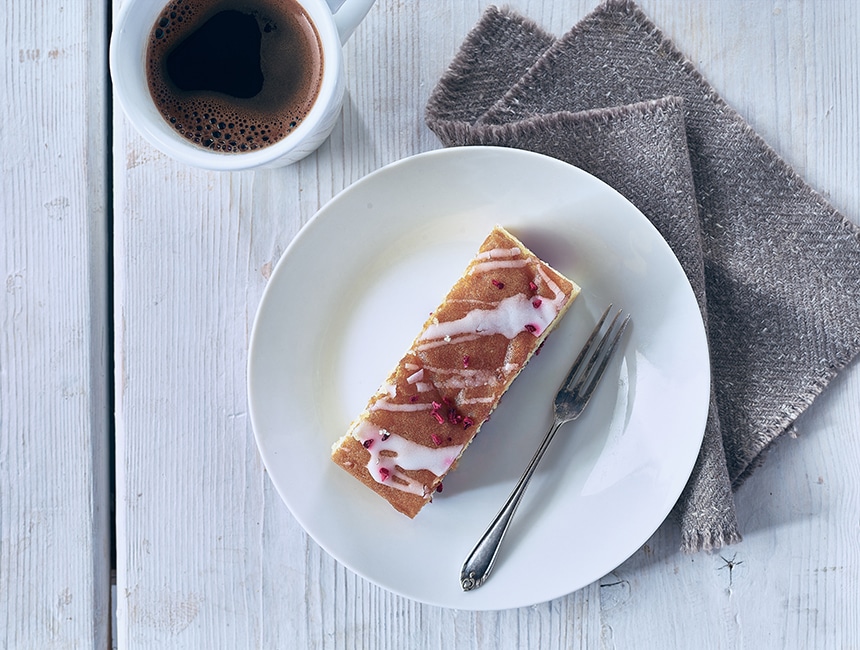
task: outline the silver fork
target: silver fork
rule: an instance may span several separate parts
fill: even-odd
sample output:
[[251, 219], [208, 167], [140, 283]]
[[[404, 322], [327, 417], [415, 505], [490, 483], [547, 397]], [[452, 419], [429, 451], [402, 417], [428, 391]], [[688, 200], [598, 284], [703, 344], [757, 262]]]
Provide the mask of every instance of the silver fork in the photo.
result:
[[505, 534], [523, 495], [540, 461], [555, 435], [561, 426], [579, 417], [588, 403], [598, 383], [630, 320], [629, 315], [617, 326], [621, 311], [617, 312], [603, 335], [597, 340], [612, 306], [611, 304], [605, 311], [574, 362], [554, 399], [554, 422], [508, 499], [468, 557], [462, 567], [460, 576], [461, 586], [464, 591], [469, 591], [481, 586], [489, 576]]

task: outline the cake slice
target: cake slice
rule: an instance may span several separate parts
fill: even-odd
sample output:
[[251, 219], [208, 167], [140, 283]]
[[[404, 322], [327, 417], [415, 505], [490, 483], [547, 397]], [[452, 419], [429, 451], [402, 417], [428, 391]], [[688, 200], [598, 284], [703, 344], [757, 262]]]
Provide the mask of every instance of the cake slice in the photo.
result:
[[465, 271], [429, 319], [409, 349], [363, 411], [350, 425], [347, 432], [332, 448], [332, 460], [408, 517], [414, 517], [433, 495], [498, 404], [502, 396], [579, 293], [579, 287], [537, 257], [503, 227], [494, 227]]

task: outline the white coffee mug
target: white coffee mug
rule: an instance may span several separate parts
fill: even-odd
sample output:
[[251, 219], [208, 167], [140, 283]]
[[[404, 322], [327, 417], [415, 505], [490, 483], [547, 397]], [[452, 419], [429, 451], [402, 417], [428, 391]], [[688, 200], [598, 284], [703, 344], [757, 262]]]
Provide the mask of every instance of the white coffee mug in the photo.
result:
[[313, 22], [320, 37], [324, 63], [322, 82], [316, 99], [310, 111], [297, 127], [281, 140], [260, 149], [236, 153], [222, 153], [206, 149], [187, 140], [162, 117], [149, 92], [145, 61], [150, 34], [156, 20], [169, 0], [127, 0], [121, 8], [111, 38], [109, 57], [110, 69], [116, 98], [132, 124], [152, 145], [178, 161], [206, 169], [226, 171], [279, 167], [294, 163], [316, 150], [331, 133], [340, 115], [346, 85], [342, 47], [372, 6], [375, 0], [298, 0]]

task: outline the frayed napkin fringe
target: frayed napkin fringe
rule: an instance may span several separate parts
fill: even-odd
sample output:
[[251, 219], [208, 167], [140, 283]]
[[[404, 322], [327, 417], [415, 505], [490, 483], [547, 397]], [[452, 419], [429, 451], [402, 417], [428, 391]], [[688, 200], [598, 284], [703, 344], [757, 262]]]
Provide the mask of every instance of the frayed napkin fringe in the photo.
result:
[[710, 551], [717, 550], [725, 546], [738, 543], [743, 540], [741, 534], [735, 529], [728, 531], [714, 531], [689, 533], [685, 532], [682, 536], [681, 545], [682, 552], [693, 554], [702, 551]]

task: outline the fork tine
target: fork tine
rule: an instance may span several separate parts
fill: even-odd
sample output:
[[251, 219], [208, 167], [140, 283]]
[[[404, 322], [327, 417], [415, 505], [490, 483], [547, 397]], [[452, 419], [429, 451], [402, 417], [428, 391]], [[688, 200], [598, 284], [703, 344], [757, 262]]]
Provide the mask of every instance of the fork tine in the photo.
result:
[[[615, 333], [597, 368], [590, 376], [584, 376], [582, 382], [577, 388], [581, 391], [579, 396], [583, 403], [583, 408], [590, 398], [595, 387], [601, 378], [607, 366], [620, 339], [628, 325], [630, 320], [629, 314], [623, 321]], [[604, 346], [609, 339], [616, 322], [621, 313], [620, 310], [613, 320], [593, 356], [589, 365], [591, 367], [600, 355]], [[586, 378], [589, 382], [586, 384]]]
[[600, 331], [612, 307], [611, 303], [604, 312], [571, 366], [568, 374], [561, 385], [565, 390], [569, 390], [578, 376], [581, 369], [581, 365], [586, 355], [590, 350], [593, 343]]
[[618, 319], [621, 314], [621, 310], [619, 310], [609, 324], [605, 332], [595, 347], [591, 352], [587, 363], [577, 383], [576, 390], [580, 390], [590, 375], [595, 365], [600, 358], [603, 351], [610, 337], [611, 332], [615, 326]]

